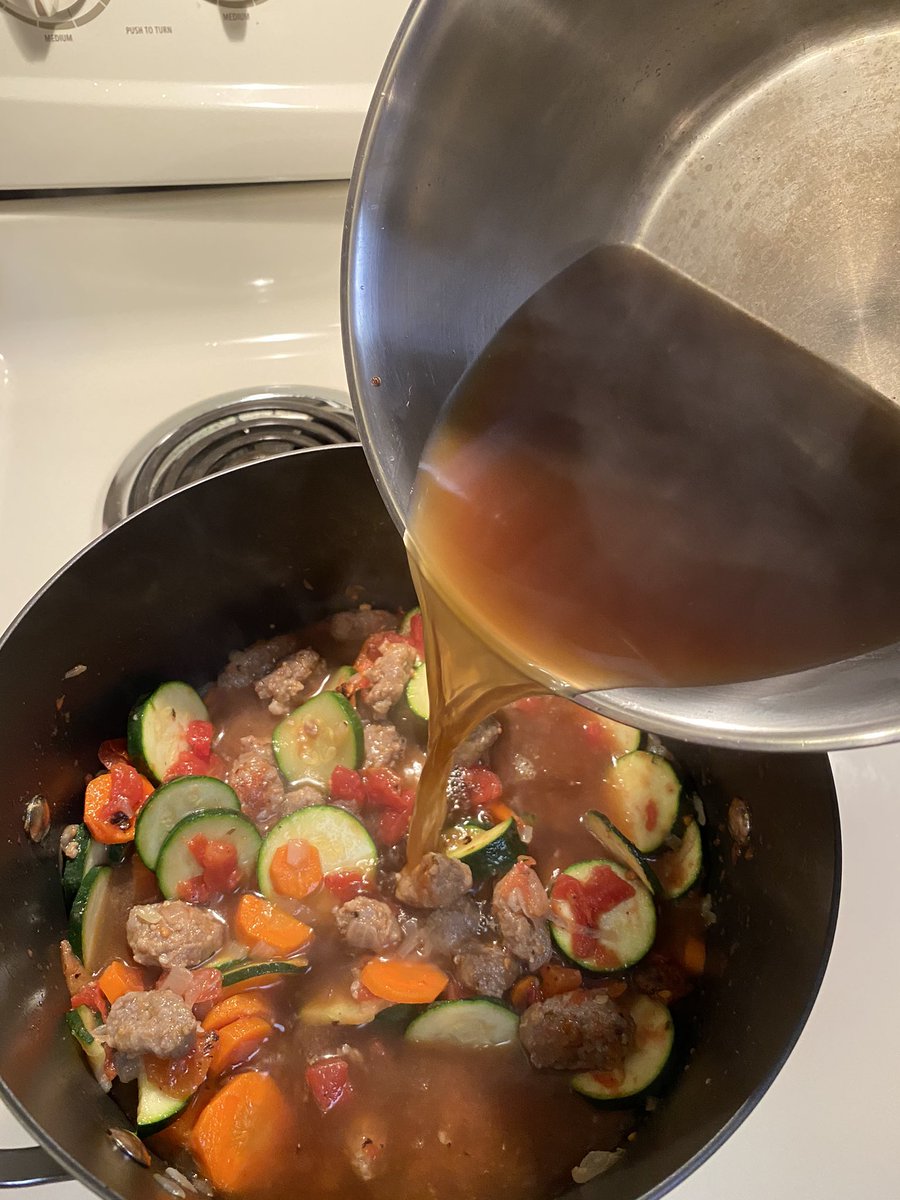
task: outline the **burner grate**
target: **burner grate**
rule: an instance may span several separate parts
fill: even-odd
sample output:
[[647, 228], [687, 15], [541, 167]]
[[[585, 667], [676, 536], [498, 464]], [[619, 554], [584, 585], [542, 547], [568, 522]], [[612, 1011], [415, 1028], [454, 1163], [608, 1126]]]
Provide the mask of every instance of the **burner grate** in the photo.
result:
[[230, 393], [174, 415], [167, 424], [158, 428], [131, 453], [119, 469], [107, 495], [104, 510], [104, 527], [109, 527], [140, 508], [182, 486], [239, 465], [312, 447], [356, 443], [358, 438], [355, 421], [345, 402], [292, 389], [269, 389], [250, 392]]

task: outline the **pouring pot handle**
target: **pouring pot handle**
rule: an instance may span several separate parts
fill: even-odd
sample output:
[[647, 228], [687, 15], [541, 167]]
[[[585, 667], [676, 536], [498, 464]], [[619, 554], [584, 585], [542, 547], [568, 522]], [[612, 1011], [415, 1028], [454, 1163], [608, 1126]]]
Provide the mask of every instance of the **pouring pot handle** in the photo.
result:
[[0, 1150], [0, 1188], [26, 1187], [63, 1181], [71, 1177], [41, 1146], [26, 1147]]

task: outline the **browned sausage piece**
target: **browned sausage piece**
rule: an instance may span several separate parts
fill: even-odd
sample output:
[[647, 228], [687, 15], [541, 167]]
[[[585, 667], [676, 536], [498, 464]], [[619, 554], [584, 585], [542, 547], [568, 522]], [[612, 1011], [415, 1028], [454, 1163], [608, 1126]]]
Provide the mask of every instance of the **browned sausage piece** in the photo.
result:
[[268, 702], [269, 711], [276, 716], [285, 716], [299, 705], [303, 698], [311, 677], [325, 678], [325, 662], [313, 649], [305, 648], [283, 659], [274, 670], [265, 675], [254, 684], [254, 689], [261, 700]]
[[284, 782], [275, 762], [270, 738], [249, 736], [241, 738], [241, 752], [233, 761], [228, 769], [227, 781], [238, 796], [243, 812], [263, 830], [271, 826], [280, 814], [285, 792]]
[[547, 894], [536, 872], [524, 862], [518, 862], [495, 885], [492, 900], [492, 910], [508, 949], [534, 972], [551, 958], [552, 946], [547, 919], [550, 909]]
[[456, 952], [477, 933], [480, 923], [480, 915], [478, 907], [474, 899], [468, 896], [464, 896], [450, 907], [434, 910], [425, 921], [424, 928], [429, 946], [435, 953], [450, 956]]
[[176, 900], [133, 907], [127, 917], [126, 936], [136, 961], [143, 965], [171, 968], [176, 966], [192, 968], [207, 960], [221, 948], [226, 939], [227, 927], [212, 913], [200, 907]]
[[375, 609], [365, 605], [356, 610], [336, 613], [330, 619], [329, 632], [336, 641], [341, 642], [362, 644], [372, 633], [396, 629], [398, 624], [397, 616], [385, 610]]
[[365, 755], [364, 768], [381, 767], [393, 767], [402, 757], [406, 747], [406, 739], [397, 730], [393, 724], [385, 722], [367, 724], [364, 729]]
[[404, 867], [397, 880], [396, 895], [398, 900], [413, 907], [435, 909], [451, 905], [472, 887], [472, 874], [467, 864], [439, 853], [427, 852], [413, 868]]
[[247, 687], [272, 670], [278, 662], [297, 650], [299, 646], [299, 637], [294, 634], [282, 634], [271, 639], [255, 642], [245, 650], [235, 651], [230, 654], [228, 663], [217, 679], [217, 686], [227, 688], [238, 688]]
[[400, 942], [402, 935], [397, 919], [389, 905], [381, 901], [360, 895], [344, 903], [336, 912], [336, 920], [339, 932], [348, 944], [355, 948], [381, 953]]
[[532, 1005], [523, 1014], [519, 1027], [520, 1040], [533, 1065], [538, 1068], [610, 1070], [621, 1065], [633, 1039], [634, 1025], [632, 1018], [620, 1010], [604, 991], [579, 989]]
[[405, 642], [389, 643], [381, 655], [365, 672], [370, 686], [361, 692], [362, 698], [376, 718], [385, 717], [392, 707], [401, 698], [417, 664], [418, 656], [413, 646]]
[[501, 946], [474, 944], [455, 956], [457, 978], [463, 985], [480, 995], [500, 998], [523, 973], [524, 969], [521, 963]]
[[131, 992], [117, 999], [112, 1005], [106, 1020], [106, 1043], [111, 1049], [130, 1055], [150, 1054], [167, 1059], [183, 1057], [195, 1046], [200, 1026], [184, 999], [167, 989], [147, 992]]

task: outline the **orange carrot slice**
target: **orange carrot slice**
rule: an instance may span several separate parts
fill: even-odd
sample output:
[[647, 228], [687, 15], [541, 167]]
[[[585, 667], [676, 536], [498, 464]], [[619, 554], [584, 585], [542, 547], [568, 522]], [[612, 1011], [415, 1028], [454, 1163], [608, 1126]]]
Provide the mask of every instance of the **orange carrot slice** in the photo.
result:
[[360, 971], [360, 982], [375, 996], [396, 1003], [430, 1003], [438, 997], [448, 983], [448, 977], [443, 971], [431, 964], [420, 960], [392, 959], [371, 959]]
[[106, 999], [112, 1004], [120, 997], [131, 992], [145, 990], [142, 974], [136, 967], [130, 966], [120, 960], [114, 960], [102, 972], [98, 978], [97, 982]]
[[321, 861], [317, 847], [301, 839], [295, 839], [279, 847], [273, 856], [269, 870], [272, 886], [279, 895], [303, 901], [321, 882], [323, 877]]
[[226, 1025], [218, 1031], [218, 1040], [212, 1053], [210, 1071], [211, 1075], [219, 1075], [240, 1063], [246, 1061], [273, 1032], [273, 1025], [260, 1017], [244, 1017]]
[[244, 993], [230, 996], [216, 1004], [202, 1021], [202, 1028], [207, 1031], [217, 1031], [236, 1020], [249, 1017], [261, 1017], [268, 1020], [271, 1016], [271, 1008], [264, 997], [253, 993]]
[[257, 942], [264, 942], [279, 954], [287, 956], [301, 950], [313, 937], [313, 931], [308, 925], [280, 909], [276, 905], [253, 894], [243, 894], [238, 903], [235, 926], [238, 937], [250, 946]]
[[290, 1144], [291, 1111], [277, 1084], [268, 1076], [255, 1072], [245, 1072], [229, 1080], [200, 1113], [190, 1139], [191, 1151], [206, 1179], [219, 1191], [229, 1194], [258, 1189], [263, 1181], [269, 1185]]
[[110, 818], [116, 816], [111, 801], [113, 773], [101, 774], [89, 782], [86, 788], [84, 807], [85, 823], [94, 839], [105, 844], [124, 844], [134, 840], [134, 815], [154, 790], [154, 784], [125, 764], [120, 770], [132, 773], [139, 799], [130, 815], [123, 814], [127, 824], [120, 825]]

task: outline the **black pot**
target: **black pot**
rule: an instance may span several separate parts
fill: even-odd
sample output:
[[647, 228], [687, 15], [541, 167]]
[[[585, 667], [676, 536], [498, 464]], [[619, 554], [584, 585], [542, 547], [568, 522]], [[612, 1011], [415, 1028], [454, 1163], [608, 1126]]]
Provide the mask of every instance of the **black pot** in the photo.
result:
[[[0, 1166], [8, 1184], [73, 1175], [103, 1196], [133, 1199], [161, 1195], [150, 1173], [114, 1150], [104, 1131], [126, 1123], [121, 1110], [99, 1091], [62, 1023], [69, 1001], [58, 963], [58, 942], [67, 927], [55, 860], [59, 830], [78, 815], [86, 772], [96, 771], [98, 742], [121, 732], [133, 697], [167, 677], [201, 684], [214, 676], [230, 650], [364, 599], [393, 606], [409, 605], [413, 595], [401, 540], [382, 506], [359, 447], [335, 447], [274, 459], [231, 471], [173, 494], [108, 532], [63, 569], [32, 602], [0, 643], [0, 754], [3, 794], [0, 865], [5, 883], [0, 911], [0, 1079], [4, 1097], [47, 1151], [3, 1151]], [[683, 1021], [685, 1070], [614, 1172], [570, 1194], [624, 1200], [661, 1195], [703, 1161], [747, 1115], [781, 1067], [803, 1027], [818, 990], [832, 941], [839, 889], [840, 825], [826, 756], [775, 756], [675, 745], [674, 751], [695, 777], [706, 809], [713, 906], [718, 919], [710, 932], [709, 972]], [[54, 827], [38, 846], [22, 831], [26, 802], [37, 793], [49, 801]], [[727, 830], [727, 808], [736, 795], [747, 804], [751, 818], [751, 853], [737, 851]]]

